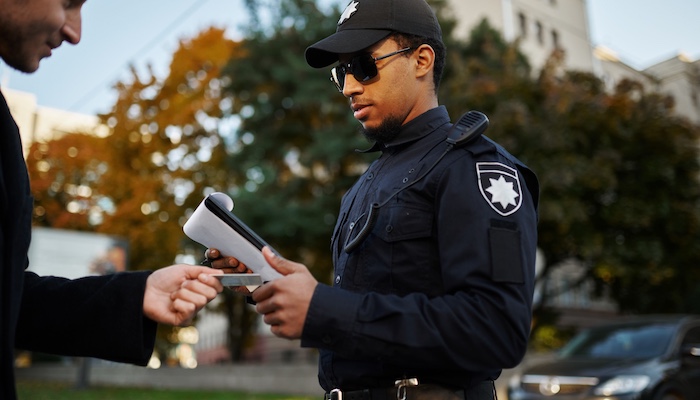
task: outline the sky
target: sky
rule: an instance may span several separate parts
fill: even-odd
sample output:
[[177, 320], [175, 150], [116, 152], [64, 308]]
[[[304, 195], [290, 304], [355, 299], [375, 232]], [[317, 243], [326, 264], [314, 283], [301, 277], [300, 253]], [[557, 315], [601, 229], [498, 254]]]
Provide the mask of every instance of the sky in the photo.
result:
[[[193, 37], [200, 31], [211, 26], [225, 28], [230, 38], [241, 39], [239, 27], [246, 22], [247, 16], [242, 0], [88, 0], [83, 7], [83, 36], [79, 45], [73, 46], [65, 43], [48, 59], [42, 61], [39, 71], [30, 75], [19, 73], [0, 63], [0, 86], [35, 94], [39, 105], [87, 114], [107, 112], [115, 101], [116, 93], [112, 88], [115, 83], [128, 77], [128, 66], [133, 65], [142, 72], [150, 64], [159, 76], [163, 77], [180, 40]], [[693, 60], [700, 60], [700, 25], [696, 22], [700, 11], [700, 0], [587, 0], [590, 32], [593, 45], [602, 45], [616, 52], [622, 61], [635, 68], [642, 69], [683, 52]]]

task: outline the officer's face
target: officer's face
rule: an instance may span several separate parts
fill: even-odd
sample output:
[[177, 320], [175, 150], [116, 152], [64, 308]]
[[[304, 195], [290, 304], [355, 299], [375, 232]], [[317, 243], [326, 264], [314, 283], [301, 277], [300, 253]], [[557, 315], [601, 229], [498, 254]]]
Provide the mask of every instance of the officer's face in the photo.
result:
[[[420, 98], [421, 87], [417, 83], [415, 71], [416, 62], [414, 53], [410, 51], [401, 54], [377, 61], [376, 65], [378, 72], [377, 76], [365, 82], [360, 82], [351, 72], [346, 75], [342, 93], [350, 99], [350, 103], [354, 116], [363, 126], [368, 131], [377, 130], [386, 121], [398, 122], [399, 126], [407, 122], [417, 115], [413, 115]], [[380, 42], [364, 51], [377, 58], [401, 49], [393, 39], [389, 38]], [[339, 56], [341, 63], [346, 63], [358, 54], [344, 54]]]
[[37, 70], [42, 59], [51, 55], [52, 51], [66, 41], [72, 44], [76, 44], [80, 41], [81, 33], [81, 17], [80, 12], [85, 0], [0, 0], [0, 57], [10, 66], [20, 71], [30, 73]]

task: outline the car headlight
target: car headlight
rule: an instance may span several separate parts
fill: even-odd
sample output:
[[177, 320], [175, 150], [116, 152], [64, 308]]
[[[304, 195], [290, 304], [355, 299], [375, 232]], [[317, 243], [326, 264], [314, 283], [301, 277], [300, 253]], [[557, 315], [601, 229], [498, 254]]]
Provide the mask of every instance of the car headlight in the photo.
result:
[[607, 396], [641, 392], [649, 384], [650, 378], [644, 375], [620, 375], [622, 376], [617, 376], [605, 382], [594, 390], [594, 394], [598, 395]]

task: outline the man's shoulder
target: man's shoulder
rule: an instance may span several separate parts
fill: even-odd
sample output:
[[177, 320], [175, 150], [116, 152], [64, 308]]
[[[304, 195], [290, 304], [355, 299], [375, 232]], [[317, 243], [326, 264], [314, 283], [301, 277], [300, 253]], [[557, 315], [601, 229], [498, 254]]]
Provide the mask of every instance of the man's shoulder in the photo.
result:
[[522, 175], [530, 191], [535, 192], [539, 192], [539, 186], [536, 174], [522, 161], [507, 150], [497, 142], [486, 136], [483, 135], [466, 146], [456, 149], [451, 156], [447, 156], [442, 169], [444, 171], [452, 170], [465, 171], [472, 171], [475, 175], [475, 179], [480, 175], [479, 171], [489, 166], [492, 167], [500, 165], [505, 170], [512, 170], [515, 176]]
[[454, 162], [458, 162], [475, 164], [482, 162], [499, 162], [518, 169], [530, 169], [524, 162], [504, 148], [504, 147], [489, 137], [483, 135], [466, 146], [459, 148], [453, 159]]

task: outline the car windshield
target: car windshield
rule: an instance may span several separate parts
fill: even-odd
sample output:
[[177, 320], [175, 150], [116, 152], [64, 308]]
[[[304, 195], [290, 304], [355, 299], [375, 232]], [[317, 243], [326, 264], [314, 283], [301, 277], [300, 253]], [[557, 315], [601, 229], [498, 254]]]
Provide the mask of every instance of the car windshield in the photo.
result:
[[597, 328], [585, 331], [575, 337], [561, 350], [560, 355], [566, 358], [575, 357], [621, 359], [641, 359], [650, 358], [662, 355], [669, 345], [675, 329], [675, 325], [646, 324], [648, 325], [629, 325]]

